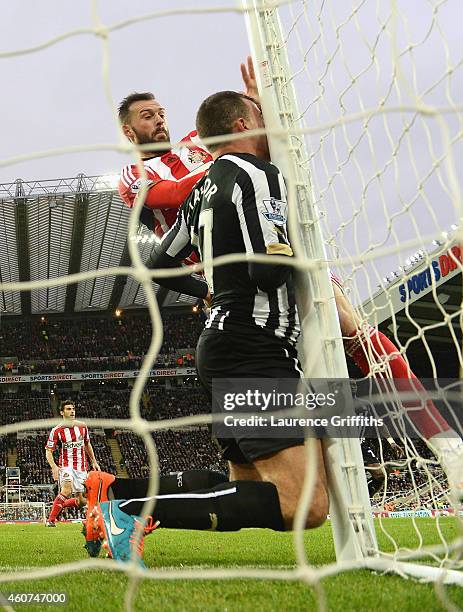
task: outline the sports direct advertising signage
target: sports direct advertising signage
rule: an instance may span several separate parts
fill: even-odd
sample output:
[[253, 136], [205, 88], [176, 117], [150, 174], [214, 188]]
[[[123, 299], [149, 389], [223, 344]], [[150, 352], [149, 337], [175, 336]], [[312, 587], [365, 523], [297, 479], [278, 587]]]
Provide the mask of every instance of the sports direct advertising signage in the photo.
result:
[[[106, 380], [132, 379], [139, 376], [140, 370], [129, 370], [127, 371], [88, 372], [23, 375], [16, 375], [0, 376], [0, 384], [28, 383], [47, 382], [73, 381]], [[158, 377], [190, 376], [196, 375], [196, 368], [175, 368], [173, 369], [158, 369], [150, 370], [149, 374], [149, 378]]]
[[412, 275], [407, 281], [398, 287], [401, 302], [405, 303], [407, 299], [413, 301], [413, 297], [419, 295], [427, 290], [432, 289], [433, 279], [437, 286], [452, 272], [461, 270], [458, 263], [462, 264], [462, 253], [460, 247], [454, 246], [445, 254], [441, 255], [435, 259], [431, 260], [431, 264], [424, 270]]
[[411, 304], [433, 290], [433, 287], [438, 287], [456, 275], [461, 274], [463, 262], [463, 248], [455, 244], [446, 251], [430, 255], [428, 260], [419, 262], [415, 267], [406, 270], [406, 279], [401, 278], [388, 285], [377, 293], [371, 298], [364, 302], [362, 309], [365, 313], [370, 313], [369, 322], [375, 325], [379, 324], [404, 308], [407, 304]]

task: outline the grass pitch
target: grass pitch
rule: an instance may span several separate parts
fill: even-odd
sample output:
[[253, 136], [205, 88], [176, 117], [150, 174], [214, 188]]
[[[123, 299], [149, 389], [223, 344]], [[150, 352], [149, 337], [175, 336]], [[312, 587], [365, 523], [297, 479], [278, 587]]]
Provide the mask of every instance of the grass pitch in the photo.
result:
[[[243, 577], [248, 566], [270, 569], [287, 569], [296, 566], [292, 534], [260, 530], [244, 530], [234, 533], [221, 533], [160, 530], [146, 538], [145, 561], [149, 568], [242, 568]], [[300, 582], [239, 579], [229, 580], [161, 581], [143, 580], [138, 583], [134, 604], [136, 611], [194, 611], [198, 610], [227, 611], [314, 610], [317, 606], [317, 596], [313, 589]], [[444, 610], [433, 586], [391, 575], [383, 576], [364, 571], [343, 572], [322, 581], [329, 610], [346, 612], [386, 610], [418, 612]], [[0, 525], [0, 566], [3, 574], [87, 559], [79, 524], [63, 524], [54, 529], [47, 529], [40, 525]], [[124, 609], [123, 601], [128, 579], [123, 573], [94, 569], [45, 579], [4, 583], [0, 585], [0, 591], [31, 592], [68, 592], [67, 612], [87, 610], [119, 612]], [[330, 526], [328, 522], [323, 528], [304, 534], [309, 562], [316, 566], [332, 563], [335, 559]], [[413, 549], [419, 547], [419, 539], [410, 519], [385, 519], [381, 523], [399, 545]], [[415, 520], [425, 544], [438, 543], [436, 520], [423, 518]], [[456, 519], [444, 518], [439, 523], [443, 535], [448, 542], [457, 537], [459, 528]], [[444, 592], [456, 606], [463, 607], [463, 588], [447, 587]], [[392, 550], [393, 544], [381, 530], [376, 520], [379, 543], [383, 550]], [[42, 610], [46, 607], [27, 605], [26, 610]]]

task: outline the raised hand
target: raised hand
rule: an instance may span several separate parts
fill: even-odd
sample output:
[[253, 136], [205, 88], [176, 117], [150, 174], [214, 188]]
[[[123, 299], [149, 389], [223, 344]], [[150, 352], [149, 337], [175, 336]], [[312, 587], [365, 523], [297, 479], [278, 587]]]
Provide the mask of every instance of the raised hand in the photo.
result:
[[255, 99], [259, 104], [260, 102], [259, 95], [255, 73], [252, 59], [249, 55], [247, 58], [247, 62], [241, 64], [241, 73], [244, 85], [246, 89], [245, 94]]

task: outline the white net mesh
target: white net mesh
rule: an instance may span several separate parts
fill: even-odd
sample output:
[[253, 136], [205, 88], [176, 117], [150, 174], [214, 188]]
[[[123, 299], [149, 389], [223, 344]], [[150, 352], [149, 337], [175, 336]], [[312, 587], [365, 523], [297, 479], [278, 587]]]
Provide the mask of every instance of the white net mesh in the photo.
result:
[[[453, 224], [458, 224], [461, 217], [461, 199], [457, 159], [461, 154], [460, 76], [463, 49], [455, 37], [454, 20], [459, 8], [455, 2], [411, 2], [405, 7], [393, 2], [366, 2], [337, 4], [332, 2], [293, 2], [282, 12], [287, 46], [293, 72], [290, 77], [297, 90], [301, 109], [301, 121], [310, 133], [307, 137], [310, 164], [316, 203], [325, 216], [325, 235], [332, 259], [347, 260], [342, 277], [348, 285], [351, 279], [353, 298], [358, 305], [386, 284], [383, 280], [393, 270], [400, 271], [411, 254], [422, 249], [428, 253], [432, 239], [446, 240]], [[365, 318], [372, 318], [372, 313], [364, 312]]]
[[[461, 156], [461, 77], [463, 54], [458, 29], [461, 13], [458, 1], [373, 2], [296, 1], [267, 4], [279, 7], [290, 68], [269, 78], [295, 87], [300, 103], [300, 122], [304, 127], [308, 158], [302, 160], [304, 168], [310, 167], [315, 203], [322, 216], [329, 260], [335, 262], [363, 318], [373, 324], [395, 314], [384, 278], [392, 268], [399, 271], [401, 283], [408, 279], [404, 262], [410, 254], [422, 249], [427, 263], [430, 241], [440, 239], [443, 251], [449, 247], [450, 226], [461, 220], [461, 202], [457, 161]], [[129, 242], [133, 268], [103, 269], [47, 281], [3, 284], [2, 290], [9, 293], [71, 283], [111, 275], [132, 275], [142, 283], [152, 320], [153, 339], [130, 400], [130, 420], [88, 420], [90, 425], [131, 429], [142, 438], [148, 451], [152, 484], [149, 494], [157, 492], [157, 453], [150, 433], [156, 429], [209, 422], [210, 416], [181, 418], [171, 421], [146, 423], [140, 416], [141, 395], [153, 361], [162, 343], [162, 325], [149, 274], [143, 268], [135, 240]], [[316, 588], [318, 605], [325, 606], [321, 578], [361, 565], [355, 560], [342, 566], [335, 563], [316, 569], [308, 564], [301, 529], [294, 531], [298, 565], [290, 569], [237, 568], [152, 570], [142, 576], [154, 579], [258, 578], [291, 580], [300, 579]], [[413, 442], [402, 440], [406, 455], [401, 464], [397, 487], [391, 491], [393, 476], [389, 476], [383, 493], [376, 495], [379, 508], [423, 505], [423, 499], [430, 499], [432, 508], [438, 508], [447, 486], [443, 474], [432, 456], [425, 457], [417, 471], [415, 461], [422, 453]], [[100, 39], [103, 51], [103, 81], [111, 112], [115, 110], [109, 77], [110, 54], [109, 43], [113, 32], [145, 20], [153, 20], [181, 11], [215, 14], [216, 24], [222, 24], [226, 14], [243, 10], [234, 4], [230, 6], [178, 9], [137, 16], [109, 26], [99, 22], [97, 1], [93, 1], [93, 26], [67, 32], [34, 47], [0, 53], [0, 60], [54, 46], [71, 37], [92, 34]], [[390, 570], [398, 559], [424, 557], [431, 565], [461, 569], [457, 543], [448, 541], [436, 519], [434, 540], [425, 542], [421, 534], [419, 519], [411, 517], [409, 528], [418, 535], [415, 549], [403, 551], [389, 523], [379, 523], [388, 547], [376, 567]], [[127, 571], [130, 577], [125, 604], [131, 606], [141, 571], [133, 566], [122, 567], [109, 561], [86, 561], [17, 574], [2, 573], [1, 582], [56, 575], [90, 567]], [[425, 343], [428, 359], [436, 366], [424, 332], [437, 326], [416, 323], [416, 333], [403, 343], [396, 333], [395, 340], [404, 356], [414, 337]], [[135, 153], [135, 149], [122, 139], [112, 144], [72, 147], [73, 151], [111, 150]], [[0, 433], [55, 426], [54, 418], [1, 427]], [[41, 157], [67, 153], [69, 149], [20, 155], [0, 162], [2, 166]], [[460, 308], [452, 314], [452, 321], [445, 315], [432, 284], [435, 307], [443, 313], [440, 325], [449, 328], [460, 317]], [[367, 310], [360, 304], [375, 293], [379, 284], [387, 293], [381, 306], [370, 302]], [[139, 208], [130, 217], [128, 235], [137, 236]], [[309, 474], [303, 505], [307, 508], [313, 470]], [[383, 466], [390, 462], [381, 443], [378, 452]], [[461, 352], [455, 334], [452, 348], [460, 361]], [[450, 607], [442, 591], [438, 592], [443, 603]], [[296, 521], [301, 526], [304, 508]], [[411, 319], [407, 302], [405, 315]]]
[[[445, 289], [456, 295], [455, 302], [443, 308], [450, 296], [440, 296], [438, 288], [447, 272], [448, 257], [456, 274], [462, 273], [458, 229], [461, 218], [460, 174], [457, 161], [461, 153], [461, 115], [459, 81], [463, 49], [455, 37], [453, 21], [460, 8], [453, 2], [373, 3], [292, 2], [279, 10], [280, 25], [275, 11], [267, 11], [259, 23], [268, 48], [267, 87], [272, 83], [286, 113], [286, 123], [305, 139], [292, 138], [295, 151], [292, 158], [301, 169], [299, 176], [309, 169], [314, 205], [323, 224], [329, 265], [340, 273], [360, 316], [352, 326], [339, 309], [341, 328], [348, 351], [356, 357], [350, 336], [361, 336], [367, 322], [374, 326], [386, 321], [397, 346], [396, 350], [425, 377], [450, 376], [449, 362], [453, 363], [452, 375], [457, 377], [461, 359], [461, 285]], [[447, 477], [425, 441], [430, 436], [421, 422], [415, 429], [414, 440], [402, 433], [403, 458], [398, 462], [385, 439], [372, 446], [380, 460], [365, 459], [365, 463], [378, 463], [388, 471], [384, 488], [372, 499], [375, 509], [390, 511], [421, 510], [423, 516], [430, 516], [449, 506]], [[372, 337], [364, 342], [367, 365], [357, 356], [363, 375], [373, 378], [398, 376], [392, 356], [378, 347], [377, 333], [367, 328]], [[446, 566], [451, 550], [436, 521], [435, 541], [445, 545], [431, 553], [432, 560]], [[403, 408], [411, 405], [405, 394], [391, 407], [397, 422], [413, 413]], [[426, 556], [419, 520], [410, 524], [420, 540], [414, 554]], [[420, 293], [429, 295], [422, 309], [410, 307]], [[392, 533], [388, 534], [399, 557], [403, 554]], [[457, 418], [452, 425], [461, 437], [461, 426]], [[387, 534], [391, 525], [380, 522], [382, 531]], [[330, 337], [330, 327], [326, 327], [322, 337]], [[462, 569], [456, 560], [450, 565]]]

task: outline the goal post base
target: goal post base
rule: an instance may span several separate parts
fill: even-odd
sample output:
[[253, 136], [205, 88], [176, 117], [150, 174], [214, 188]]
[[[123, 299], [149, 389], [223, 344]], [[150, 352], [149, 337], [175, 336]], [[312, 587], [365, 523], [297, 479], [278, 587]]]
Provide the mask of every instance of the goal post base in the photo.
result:
[[419, 580], [425, 582], [441, 583], [445, 585], [455, 585], [463, 587], [463, 572], [457, 570], [431, 566], [408, 562], [397, 561], [389, 559], [379, 558], [365, 558], [364, 563], [364, 568], [384, 573], [393, 573], [405, 578], [411, 577]]

